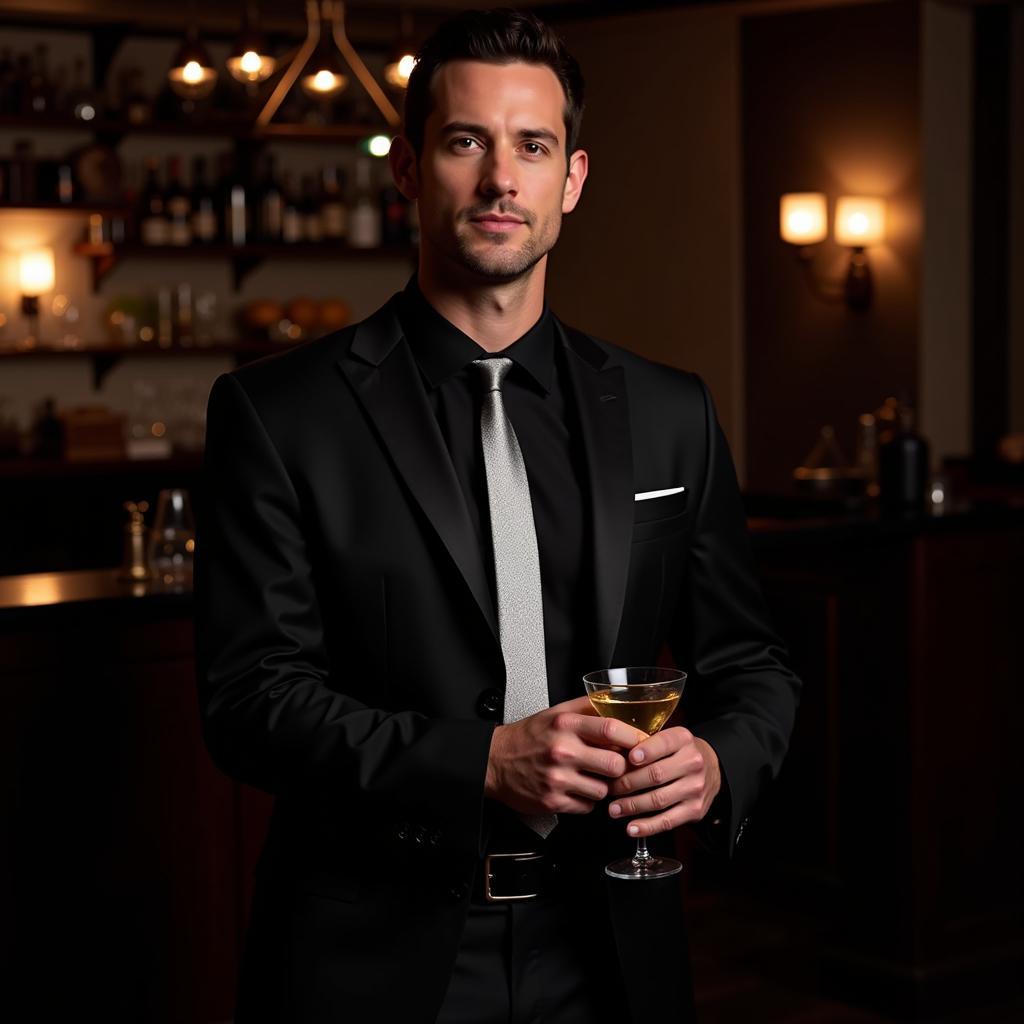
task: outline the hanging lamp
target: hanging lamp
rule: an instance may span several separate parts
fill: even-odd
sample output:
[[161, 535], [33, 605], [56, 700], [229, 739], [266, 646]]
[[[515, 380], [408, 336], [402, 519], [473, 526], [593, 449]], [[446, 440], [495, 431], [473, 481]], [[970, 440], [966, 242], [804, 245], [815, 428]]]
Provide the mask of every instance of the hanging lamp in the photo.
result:
[[411, 12], [403, 11], [400, 18], [400, 27], [398, 41], [392, 53], [392, 60], [385, 66], [384, 75], [386, 82], [391, 86], [397, 89], [405, 89], [408, 84], [409, 77], [416, 62], [416, 48], [413, 37], [413, 18]]
[[[256, 119], [256, 128], [267, 128], [289, 91], [314, 57], [315, 66], [304, 76], [303, 87], [308, 94], [320, 97], [338, 93], [348, 82], [334, 51], [336, 49], [348, 67], [358, 79], [388, 124], [395, 129], [401, 124], [399, 114], [349, 42], [344, 27], [344, 3], [339, 0], [306, 0], [307, 36]], [[332, 39], [335, 47], [329, 46]]]
[[243, 10], [243, 24], [242, 31], [236, 39], [226, 62], [227, 69], [234, 79], [245, 85], [255, 85], [264, 81], [272, 75], [276, 67], [276, 59], [269, 53], [264, 36], [258, 30], [258, 4], [245, 3]]

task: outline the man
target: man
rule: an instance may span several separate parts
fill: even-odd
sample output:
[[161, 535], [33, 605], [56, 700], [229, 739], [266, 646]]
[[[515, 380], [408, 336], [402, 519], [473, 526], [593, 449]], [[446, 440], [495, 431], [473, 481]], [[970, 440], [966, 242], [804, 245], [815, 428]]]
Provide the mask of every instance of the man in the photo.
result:
[[[543, 300], [547, 257], [587, 180], [588, 156], [577, 144], [584, 95], [579, 68], [555, 35], [530, 15], [498, 11], [461, 13], [426, 42], [409, 85], [403, 133], [393, 143], [389, 162], [398, 188], [418, 204], [421, 238], [418, 271], [400, 294], [367, 320], [302, 348], [219, 377], [210, 396], [207, 442], [208, 508], [198, 538], [197, 593], [202, 713], [209, 750], [226, 772], [278, 796], [256, 884], [236, 1021], [248, 1021], [569, 1022], [619, 1021], [661, 991], [678, 1017], [685, 966], [678, 936], [678, 892], [651, 881], [620, 883], [610, 899], [601, 866], [638, 836], [662, 839], [689, 821], [730, 852], [762, 787], [777, 772], [789, 738], [799, 685], [767, 624], [751, 568], [735, 474], [708, 395], [697, 377], [649, 362], [562, 325]], [[688, 675], [683, 720], [653, 737], [591, 712], [580, 676], [597, 667], [654, 664], [666, 641]]]

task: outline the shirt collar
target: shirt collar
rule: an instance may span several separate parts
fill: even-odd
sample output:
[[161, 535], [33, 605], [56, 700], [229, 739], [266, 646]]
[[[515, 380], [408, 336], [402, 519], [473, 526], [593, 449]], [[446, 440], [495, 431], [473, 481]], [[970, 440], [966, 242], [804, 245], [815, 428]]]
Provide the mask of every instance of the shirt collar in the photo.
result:
[[500, 352], [489, 353], [470, 337], [452, 324], [423, 297], [414, 273], [402, 293], [398, 313], [404, 333], [416, 360], [431, 390], [465, 368], [472, 360], [496, 356], [511, 358], [545, 393], [550, 393], [554, 369], [554, 329], [552, 317], [546, 298], [540, 318], [524, 335]]

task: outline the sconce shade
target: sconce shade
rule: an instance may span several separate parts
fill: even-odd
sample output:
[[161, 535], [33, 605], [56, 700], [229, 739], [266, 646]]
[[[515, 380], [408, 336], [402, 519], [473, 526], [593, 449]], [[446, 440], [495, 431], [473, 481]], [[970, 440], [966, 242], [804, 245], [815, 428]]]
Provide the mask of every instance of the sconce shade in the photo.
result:
[[53, 288], [55, 279], [54, 253], [49, 247], [22, 252], [19, 264], [20, 287], [22, 294], [29, 297], [37, 297]]
[[826, 200], [824, 193], [790, 193], [782, 196], [780, 202], [780, 231], [782, 239], [791, 244], [803, 246], [818, 243], [827, 236], [827, 223]]
[[838, 198], [835, 222], [835, 240], [840, 245], [854, 247], [863, 247], [881, 243], [885, 237], [885, 205], [883, 199], [855, 196], [846, 196]]

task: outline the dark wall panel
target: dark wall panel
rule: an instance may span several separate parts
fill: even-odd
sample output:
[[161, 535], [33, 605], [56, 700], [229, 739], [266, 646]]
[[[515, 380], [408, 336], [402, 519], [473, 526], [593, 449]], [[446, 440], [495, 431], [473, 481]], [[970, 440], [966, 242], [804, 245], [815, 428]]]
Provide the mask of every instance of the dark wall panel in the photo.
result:
[[[745, 18], [742, 27], [742, 127], [748, 487], [762, 492], [788, 489], [791, 470], [802, 461], [823, 424], [833, 424], [846, 457], [853, 459], [857, 416], [878, 406], [889, 393], [916, 400], [921, 220], [919, 65], [919, 17], [916, 3], [882, 3]], [[818, 299], [804, 281], [796, 257], [778, 235], [778, 201], [783, 192], [825, 191], [831, 220], [838, 195], [873, 194], [887, 199], [887, 243], [869, 250], [875, 285], [874, 304], [864, 313]], [[815, 270], [830, 279], [841, 280], [849, 257], [829, 239], [817, 247]]]

